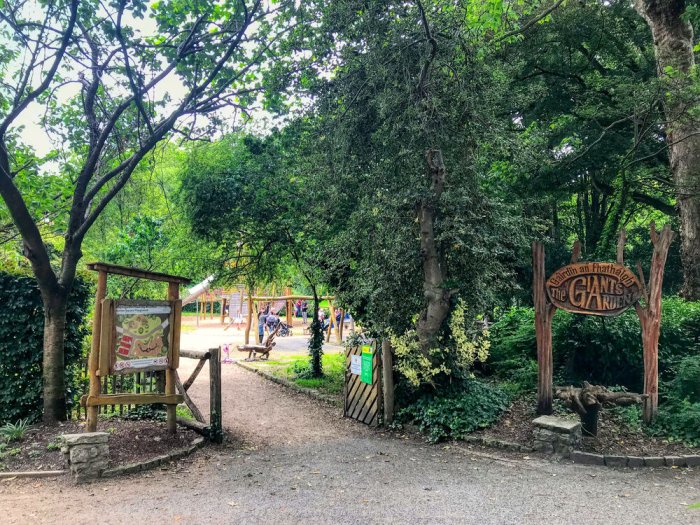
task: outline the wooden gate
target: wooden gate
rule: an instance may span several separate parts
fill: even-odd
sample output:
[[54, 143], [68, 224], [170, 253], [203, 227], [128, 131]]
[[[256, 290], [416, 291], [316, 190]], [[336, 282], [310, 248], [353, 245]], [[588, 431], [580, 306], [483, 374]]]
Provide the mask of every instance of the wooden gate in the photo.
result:
[[344, 392], [344, 416], [351, 418], [372, 426], [378, 426], [382, 407], [381, 372], [381, 362], [377, 345], [373, 344], [352, 347], [346, 350]]

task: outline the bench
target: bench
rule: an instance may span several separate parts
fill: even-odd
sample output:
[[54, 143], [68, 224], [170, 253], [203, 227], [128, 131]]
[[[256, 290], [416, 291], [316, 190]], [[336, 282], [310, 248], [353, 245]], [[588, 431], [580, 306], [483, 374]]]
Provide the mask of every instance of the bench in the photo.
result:
[[238, 346], [238, 350], [242, 352], [248, 352], [248, 357], [245, 359], [249, 361], [256, 360], [257, 354], [260, 354], [260, 360], [267, 360], [271, 351], [276, 344], [274, 339], [280, 328], [279, 323], [273, 332], [269, 334], [263, 344], [250, 344]]

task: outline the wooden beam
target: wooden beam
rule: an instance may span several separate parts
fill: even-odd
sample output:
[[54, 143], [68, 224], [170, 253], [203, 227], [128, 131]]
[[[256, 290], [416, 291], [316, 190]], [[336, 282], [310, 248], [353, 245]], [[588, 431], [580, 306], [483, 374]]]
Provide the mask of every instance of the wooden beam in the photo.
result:
[[105, 272], [109, 274], [122, 275], [135, 278], [141, 278], [156, 281], [183, 284], [190, 284], [191, 280], [184, 277], [171, 275], [157, 272], [153, 272], [129, 267], [111, 264], [97, 262], [87, 264], [88, 269], [100, 272]]
[[175, 383], [177, 389], [183, 397], [183, 399], [186, 405], [190, 410], [195, 418], [198, 422], [205, 423], [204, 417], [199, 409], [186, 392], [187, 388], [182, 383], [176, 370], [175, 372]]
[[[185, 391], [187, 391], [196, 379], [207, 360], [206, 358], [204, 359], [200, 359], [195, 369], [190, 376], [186, 381], [183, 386]], [[210, 358], [210, 353], [207, 352], [207, 354]]]
[[251, 330], [254, 301], [252, 294], [252, 290], [249, 290], [248, 295], [248, 311], [247, 316], [246, 329], [244, 339], [244, 344], [249, 344], [250, 340], [250, 330]]
[[[552, 404], [553, 400], [552, 386], [553, 376], [552, 349], [552, 321], [555, 309], [548, 298], [545, 283], [545, 254], [544, 245], [539, 242], [533, 242], [532, 246], [533, 268], [533, 298], [535, 314], [535, 323], [537, 346], [538, 369], [537, 414], [551, 414], [553, 410]], [[577, 252], [575, 243], [574, 254]]]
[[[97, 372], [99, 365], [99, 351], [100, 345], [101, 323], [102, 302], [106, 295], [107, 281], [107, 273], [104, 271], [99, 271], [95, 299], [95, 308], [93, 314], [93, 328], [91, 349], [88, 362], [89, 380], [89, 396], [98, 396], [100, 392], [100, 384]], [[95, 432], [97, 426], [98, 406], [90, 406], [87, 410], [87, 423], [86, 428], [87, 432]]]
[[[165, 394], [169, 396], [175, 395], [176, 391], [176, 382], [175, 375], [177, 367], [179, 364], [179, 346], [180, 332], [179, 319], [175, 320], [175, 313], [178, 309], [179, 291], [179, 282], [169, 282], [168, 287], [168, 300], [176, 302], [173, 306], [173, 314], [171, 317], [173, 320], [171, 347], [171, 361], [168, 367], [165, 371]], [[176, 419], [176, 405], [170, 404], [166, 406], [166, 423], [168, 432], [175, 434], [177, 430]]]
[[115, 328], [114, 324], [115, 316], [115, 301], [108, 299], [102, 299], [100, 336], [99, 347], [100, 345], [97, 375], [103, 377], [109, 375], [112, 362], [112, 354], [114, 351], [114, 332]]
[[210, 427], [204, 423], [194, 420], [187, 419], [179, 416], [177, 418], [177, 423], [198, 433], [208, 437], [209, 433]]
[[95, 407], [109, 405], [116, 405], [120, 404], [129, 405], [157, 404], [159, 403], [174, 407], [184, 401], [183, 396], [178, 394], [145, 394], [124, 393], [120, 394], [100, 394], [97, 396], [89, 395], [85, 400], [86, 407]]
[[387, 337], [382, 340], [382, 364], [383, 386], [384, 412], [384, 426], [392, 423], [394, 415], [394, 392], [393, 369], [393, 357], [391, 344]]
[[219, 348], [210, 348], [211, 358], [209, 359], [210, 369], [210, 417], [211, 437], [212, 441], [219, 443], [223, 442], [222, 409], [221, 370], [220, 353]]
[[180, 356], [192, 359], [207, 359], [211, 357], [211, 353], [208, 351], [197, 350], [181, 349], [180, 352]]

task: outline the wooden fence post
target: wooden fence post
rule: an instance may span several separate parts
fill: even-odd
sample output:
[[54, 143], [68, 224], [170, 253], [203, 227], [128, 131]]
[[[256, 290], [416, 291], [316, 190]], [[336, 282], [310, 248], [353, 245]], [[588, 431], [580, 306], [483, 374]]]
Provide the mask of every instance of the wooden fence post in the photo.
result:
[[332, 303], [333, 302], [329, 301], [329, 322], [326, 336], [325, 338], [326, 342], [329, 342], [333, 325], [335, 322], [334, 308]]
[[[165, 395], [174, 395], [176, 392], [176, 386], [175, 371], [179, 362], [179, 356], [173, 352], [172, 363], [169, 363], [165, 371]], [[168, 404], [166, 407], [166, 419], [168, 432], [172, 433], [176, 433], [176, 405]], [[177, 301], [179, 298], [179, 283], [175, 282], [168, 282], [168, 301]], [[179, 342], [174, 340], [170, 342], [174, 351], [179, 351]], [[179, 341], [179, 336], [180, 326], [174, 326], [173, 332]]]
[[533, 299], [534, 303], [538, 366], [537, 414], [552, 414], [552, 391], [553, 374], [552, 351], [552, 321], [555, 308], [548, 299], [545, 286], [545, 253], [543, 244], [539, 242], [533, 242], [532, 246], [533, 268]]
[[[107, 285], [107, 273], [104, 271], [98, 271], [98, 280], [95, 298], [95, 306], [93, 316], [93, 336], [90, 355], [88, 363], [89, 377], [89, 396], [99, 396], [100, 392], [100, 379], [97, 375], [97, 371], [99, 366], [99, 356], [101, 324], [102, 300], [105, 298]], [[96, 432], [97, 421], [99, 406], [89, 406], [87, 409], [87, 432]]]
[[393, 360], [392, 349], [390, 341], [385, 338], [382, 342], [382, 362], [383, 384], [384, 412], [384, 424], [386, 425], [393, 422], [394, 414], [394, 392], [393, 369]]
[[[246, 329], [244, 339], [244, 344], [250, 344], [250, 332], [252, 323], [253, 307], [253, 294], [251, 288], [248, 291], [248, 309], [247, 316]], [[241, 293], [241, 304], [243, 297]]]
[[643, 393], [647, 395], [644, 402], [643, 411], [644, 422], [648, 424], [654, 421], [658, 411], [658, 344], [660, 332], [662, 309], [662, 285], [666, 260], [674, 235], [668, 224], [664, 226], [660, 234], [656, 231], [653, 221], [650, 226], [650, 233], [653, 251], [648, 283], [645, 282], [641, 264], [637, 264], [645, 305], [635, 304], [635, 308], [641, 323], [642, 331], [644, 374], [644, 388]]
[[[224, 324], [225, 320], [225, 314], [227, 298], [222, 297], [220, 301], [220, 320], [221, 324]], [[223, 291], [222, 294], [223, 296]]]
[[210, 366], [210, 425], [211, 431], [210, 440], [220, 444], [223, 440], [222, 413], [221, 368], [220, 355], [220, 348], [213, 348], [208, 351], [212, 354], [209, 360]]

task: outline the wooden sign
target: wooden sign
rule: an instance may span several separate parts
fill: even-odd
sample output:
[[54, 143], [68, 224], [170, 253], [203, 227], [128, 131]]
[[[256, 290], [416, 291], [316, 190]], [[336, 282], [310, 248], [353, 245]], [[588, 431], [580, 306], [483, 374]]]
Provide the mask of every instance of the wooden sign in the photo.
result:
[[106, 372], [114, 374], [171, 369], [173, 363], [174, 317], [180, 301], [113, 301], [105, 299], [102, 307], [103, 323], [102, 338], [100, 352], [101, 376]]
[[554, 306], [575, 313], [608, 316], [618, 315], [638, 301], [642, 293], [642, 288], [635, 274], [625, 266], [621, 264], [600, 262], [573, 263], [559, 269], [550, 276], [546, 283], [546, 289], [550, 300]]

